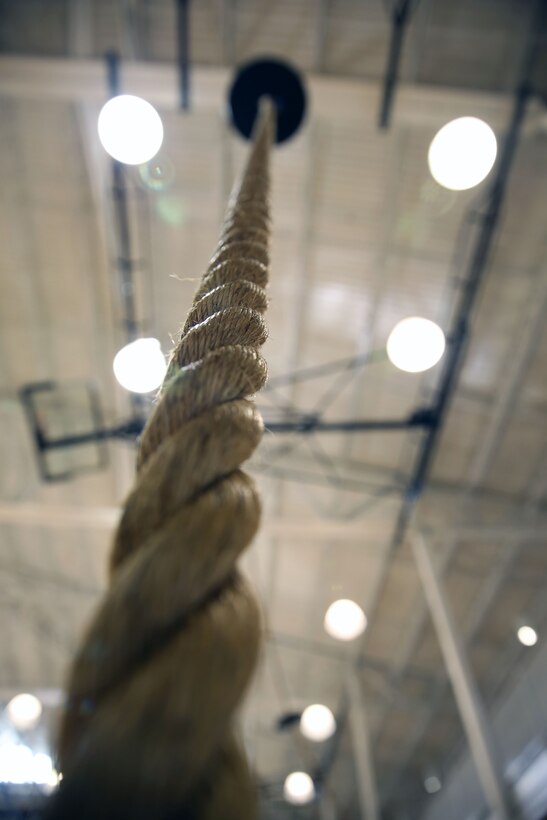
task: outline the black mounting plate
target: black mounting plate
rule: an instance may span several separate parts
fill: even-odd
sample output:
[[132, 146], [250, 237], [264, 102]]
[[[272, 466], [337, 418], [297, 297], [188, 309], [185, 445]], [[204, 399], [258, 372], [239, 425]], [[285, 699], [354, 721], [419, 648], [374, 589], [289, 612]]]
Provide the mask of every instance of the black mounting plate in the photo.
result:
[[229, 93], [229, 110], [231, 123], [244, 138], [250, 139], [257, 114], [259, 101], [262, 96], [272, 97], [276, 107], [276, 142], [280, 143], [289, 139], [299, 128], [306, 112], [306, 93], [299, 73], [286, 62], [273, 58], [263, 58], [246, 63], [239, 68]]

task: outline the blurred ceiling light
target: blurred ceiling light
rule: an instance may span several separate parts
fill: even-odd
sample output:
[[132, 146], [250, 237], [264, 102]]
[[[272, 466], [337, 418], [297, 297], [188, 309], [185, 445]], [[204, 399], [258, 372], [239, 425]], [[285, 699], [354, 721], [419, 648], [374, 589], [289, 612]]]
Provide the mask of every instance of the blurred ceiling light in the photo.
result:
[[300, 730], [305, 737], [315, 742], [321, 742], [327, 739], [333, 735], [336, 729], [336, 722], [333, 714], [329, 708], [320, 704], [314, 704], [307, 707], [302, 714], [300, 721]]
[[124, 346], [116, 355], [113, 362], [113, 368], [115, 376], [120, 385], [131, 392], [140, 393], [148, 393], [158, 388], [161, 384], [165, 375], [167, 365], [158, 340], [154, 338], [140, 338]]
[[538, 639], [538, 635], [535, 629], [528, 625], [524, 625], [519, 628], [517, 632], [517, 636], [520, 642], [525, 646], [529, 647], [533, 646], [537, 643]]
[[139, 165], [152, 159], [161, 147], [163, 139], [163, 126], [160, 116], [153, 106], [145, 100], [134, 95], [119, 95], [108, 100], [101, 110], [98, 120], [98, 132], [101, 143], [109, 155], [120, 162], [131, 165]]
[[445, 337], [441, 328], [435, 323], [430, 320], [419, 317], [408, 317], [397, 323], [390, 334], [387, 343], [387, 353], [390, 360], [397, 368], [407, 372], [422, 372], [434, 366], [441, 358], [445, 349]]
[[364, 632], [367, 624], [367, 620], [363, 611], [359, 605], [353, 601], [348, 599], [340, 599], [331, 604], [327, 610], [324, 620], [324, 627], [327, 633], [336, 639], [346, 641], [352, 640]]
[[32, 770], [32, 781], [41, 784], [52, 787], [56, 786], [58, 783], [58, 775], [55, 769], [54, 769], [51, 757], [47, 754], [43, 753], [38, 753], [33, 755]]
[[25, 730], [33, 728], [39, 722], [42, 712], [42, 705], [39, 699], [31, 694], [25, 693], [21, 693], [12, 698], [7, 705], [7, 713], [10, 721], [15, 728], [21, 730]]
[[494, 133], [488, 124], [476, 117], [461, 117], [448, 123], [440, 129], [432, 141], [428, 153], [428, 162], [430, 171], [434, 179], [442, 186], [451, 190], [464, 190], [474, 187], [484, 180], [494, 165], [497, 152], [497, 141]]
[[31, 749], [25, 745], [17, 743], [8, 743], [0, 747], [0, 782], [20, 784], [32, 782], [33, 753]]
[[315, 790], [312, 778], [306, 772], [293, 772], [286, 777], [283, 790], [284, 796], [287, 801], [295, 805], [302, 805], [311, 801], [315, 795]]
[[59, 777], [53, 766], [52, 759], [48, 754], [42, 753], [33, 754], [32, 750], [26, 745], [11, 742], [0, 745], [0, 782], [17, 784], [34, 783], [46, 787], [50, 790], [58, 785]]
[[441, 790], [442, 786], [440, 779], [435, 775], [431, 775], [426, 777], [424, 781], [424, 788], [428, 794], [434, 794]]

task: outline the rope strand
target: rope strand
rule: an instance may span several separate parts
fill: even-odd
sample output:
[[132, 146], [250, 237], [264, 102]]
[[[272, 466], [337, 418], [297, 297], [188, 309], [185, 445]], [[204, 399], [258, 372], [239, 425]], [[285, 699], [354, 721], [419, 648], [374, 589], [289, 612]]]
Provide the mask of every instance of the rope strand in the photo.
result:
[[262, 421], [250, 397], [266, 382], [266, 365], [258, 351], [267, 336], [262, 314], [266, 307], [269, 232], [268, 165], [274, 113], [270, 102], [262, 107], [256, 138], [242, 179], [230, 198], [219, 241], [171, 358], [157, 404], [141, 437], [136, 483], [126, 502], [111, 553], [109, 590], [89, 629], [71, 670], [66, 708], [59, 735], [58, 756], [64, 779], [49, 816], [89, 818], [179, 818], [245, 820], [255, 817], [255, 800], [251, 777], [233, 734], [232, 720], [253, 671], [260, 645], [260, 613], [254, 596], [235, 563], [255, 535], [260, 519], [260, 502], [251, 479], [239, 469], [261, 440]]

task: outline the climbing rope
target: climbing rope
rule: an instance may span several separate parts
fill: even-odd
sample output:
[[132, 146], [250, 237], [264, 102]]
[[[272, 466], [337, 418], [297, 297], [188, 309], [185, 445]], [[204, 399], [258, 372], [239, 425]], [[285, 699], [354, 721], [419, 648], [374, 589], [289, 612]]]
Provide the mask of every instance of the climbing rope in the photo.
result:
[[259, 647], [261, 627], [258, 603], [235, 563], [257, 531], [261, 508], [253, 482], [240, 468], [261, 440], [262, 420], [250, 398], [266, 381], [266, 366], [258, 351], [264, 342], [269, 229], [268, 164], [274, 118], [272, 105], [266, 101], [261, 107], [253, 148], [241, 180], [230, 197], [218, 246], [199, 287], [179, 340], [171, 358], [158, 401], [141, 437], [135, 485], [127, 500], [111, 553], [109, 588], [72, 666], [57, 755], [64, 779], [51, 808], [51, 817], [95, 818], [181, 818], [242, 820], [256, 816], [252, 780], [234, 734], [233, 717], [253, 671]]

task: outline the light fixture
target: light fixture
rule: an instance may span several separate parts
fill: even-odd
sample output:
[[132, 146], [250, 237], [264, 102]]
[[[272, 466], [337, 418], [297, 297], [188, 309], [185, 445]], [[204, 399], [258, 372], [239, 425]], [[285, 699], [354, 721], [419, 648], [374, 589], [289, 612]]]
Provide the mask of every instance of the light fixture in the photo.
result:
[[0, 782], [20, 784], [32, 782], [33, 755], [31, 750], [28, 746], [18, 743], [8, 743], [0, 747]]
[[33, 755], [32, 770], [32, 782], [34, 782], [46, 786], [53, 787], [58, 784], [58, 775], [53, 765], [51, 757], [45, 753], [38, 753]]
[[315, 790], [312, 778], [307, 773], [298, 771], [290, 774], [286, 777], [284, 784], [283, 791], [285, 799], [290, 803], [296, 805], [302, 805], [311, 801], [315, 795]]
[[517, 632], [517, 636], [520, 642], [525, 646], [529, 647], [533, 646], [537, 643], [538, 639], [538, 635], [535, 629], [528, 625], [524, 625], [519, 628]]
[[160, 342], [154, 338], [140, 338], [124, 346], [116, 355], [113, 362], [113, 368], [115, 376], [120, 385], [131, 392], [140, 393], [148, 393], [158, 388], [162, 383], [166, 370], [166, 361], [161, 349]]
[[59, 776], [53, 765], [51, 757], [45, 753], [33, 753], [29, 747], [20, 743], [8, 742], [0, 745], [0, 782], [17, 784], [34, 783], [50, 790], [59, 784]]
[[431, 320], [420, 317], [407, 317], [396, 324], [389, 336], [387, 343], [387, 354], [391, 362], [398, 368], [404, 371], [414, 373], [424, 371], [434, 366], [441, 358], [445, 349], [445, 337], [441, 328]]
[[367, 624], [367, 620], [363, 611], [359, 605], [353, 601], [348, 599], [339, 599], [330, 605], [325, 615], [324, 622], [324, 627], [327, 633], [338, 640], [348, 641], [353, 639], [362, 634], [365, 629]]
[[27, 693], [21, 693], [12, 698], [7, 705], [7, 713], [10, 721], [15, 728], [21, 730], [25, 730], [33, 728], [39, 722], [42, 712], [42, 705], [39, 699], [34, 695]]
[[321, 704], [314, 704], [307, 707], [302, 714], [300, 721], [300, 730], [305, 737], [316, 742], [321, 742], [327, 739], [333, 735], [336, 729], [336, 722], [333, 714], [329, 708]]
[[131, 95], [119, 95], [108, 100], [101, 110], [98, 120], [98, 132], [101, 143], [109, 155], [120, 162], [131, 165], [137, 165], [147, 162], [154, 157], [161, 147], [163, 139], [163, 126], [160, 116], [153, 106], [142, 98]]
[[440, 779], [435, 775], [430, 775], [425, 778], [424, 782], [424, 786], [425, 790], [428, 794], [434, 794], [441, 790], [442, 786]]
[[442, 186], [451, 190], [464, 190], [474, 187], [484, 180], [493, 166], [497, 152], [497, 142], [494, 133], [488, 124], [475, 117], [461, 117], [446, 124], [438, 132], [431, 143], [428, 154], [429, 169], [434, 179]]

